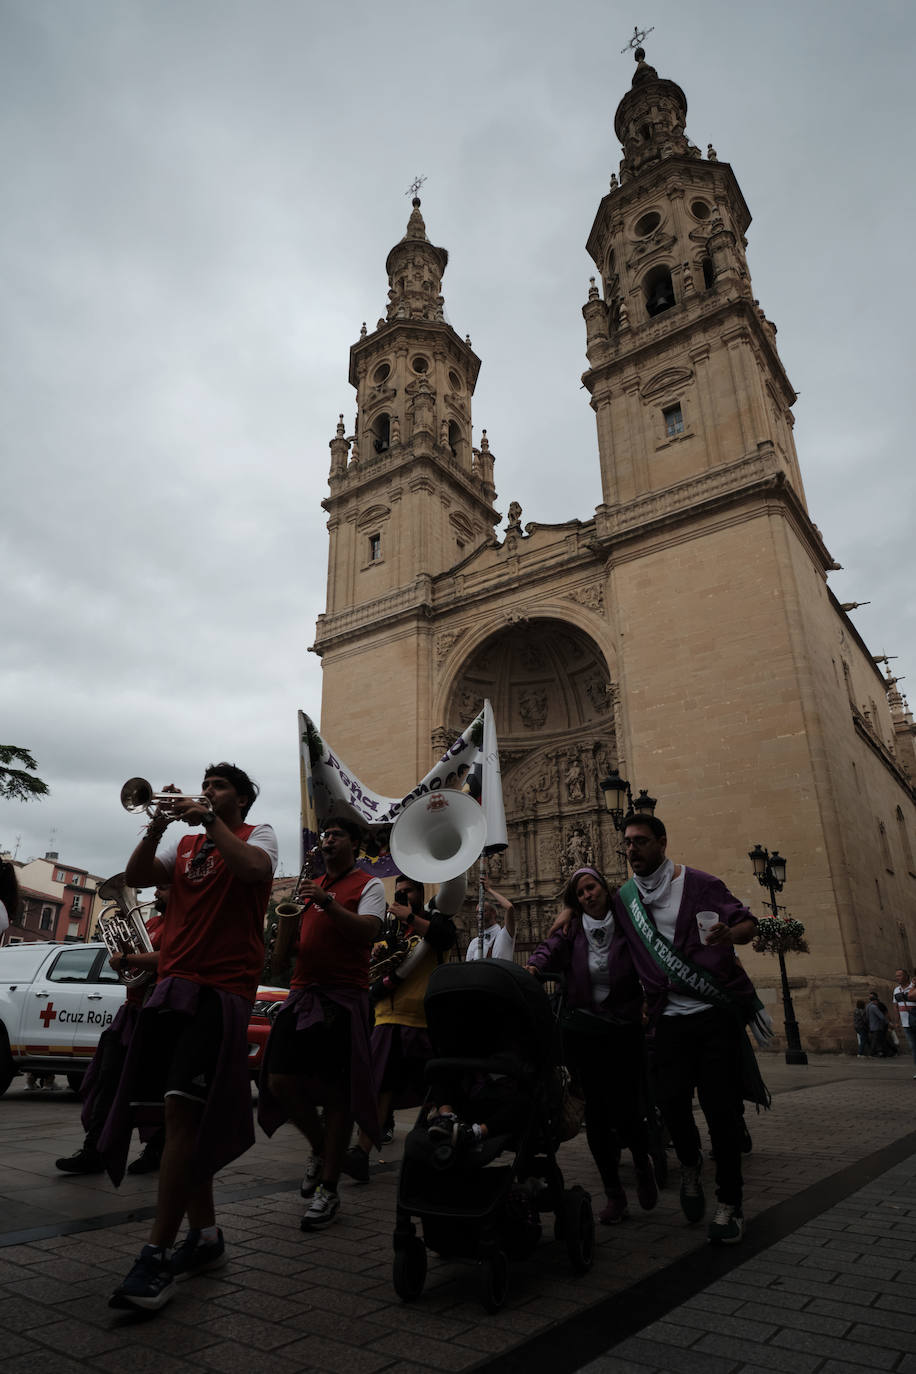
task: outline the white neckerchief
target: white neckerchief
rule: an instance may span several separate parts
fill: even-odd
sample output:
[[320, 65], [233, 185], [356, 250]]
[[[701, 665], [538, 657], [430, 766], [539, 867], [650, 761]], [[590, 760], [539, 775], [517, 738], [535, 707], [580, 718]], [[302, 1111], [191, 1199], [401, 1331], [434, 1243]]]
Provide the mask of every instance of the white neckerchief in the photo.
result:
[[664, 905], [668, 898], [675, 871], [675, 863], [667, 857], [654, 872], [645, 877], [638, 876], [634, 873], [633, 878], [644, 904], [649, 905]]

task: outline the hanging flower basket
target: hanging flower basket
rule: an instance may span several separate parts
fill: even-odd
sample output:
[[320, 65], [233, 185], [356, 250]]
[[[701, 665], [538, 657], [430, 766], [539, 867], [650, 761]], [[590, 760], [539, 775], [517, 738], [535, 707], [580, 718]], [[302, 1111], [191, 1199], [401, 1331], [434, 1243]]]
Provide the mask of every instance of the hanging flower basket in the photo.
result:
[[802, 923], [790, 917], [766, 917], [759, 920], [755, 937], [751, 945], [755, 951], [768, 954], [809, 953], [809, 948], [805, 935], [805, 928]]

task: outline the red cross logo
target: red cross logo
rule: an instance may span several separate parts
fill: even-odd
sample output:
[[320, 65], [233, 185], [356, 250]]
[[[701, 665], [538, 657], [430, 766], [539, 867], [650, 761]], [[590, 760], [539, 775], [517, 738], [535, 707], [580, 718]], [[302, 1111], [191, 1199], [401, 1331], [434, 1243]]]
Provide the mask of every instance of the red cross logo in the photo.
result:
[[58, 1013], [54, 1009], [53, 1002], [49, 1002], [39, 1015], [39, 1019], [43, 1021], [46, 1030], [48, 1029], [52, 1020], [57, 1019]]

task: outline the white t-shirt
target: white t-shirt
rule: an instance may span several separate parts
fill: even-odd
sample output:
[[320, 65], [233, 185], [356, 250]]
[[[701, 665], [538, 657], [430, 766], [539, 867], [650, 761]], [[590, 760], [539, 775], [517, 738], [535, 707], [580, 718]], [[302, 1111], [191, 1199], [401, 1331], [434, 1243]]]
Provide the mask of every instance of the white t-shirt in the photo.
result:
[[[900, 1018], [901, 1027], [905, 1029], [910, 1025], [910, 1016], [914, 1014], [906, 1008], [906, 1003], [916, 1004], [916, 990], [913, 983], [905, 985], [897, 985], [894, 990], [893, 996]], [[914, 991], [907, 996], [908, 988], [914, 988]]]
[[[247, 841], [249, 845], [255, 845], [266, 852], [270, 860], [272, 874], [276, 871], [278, 860], [278, 841], [272, 826], [268, 824], [255, 825]], [[179, 845], [189, 831], [176, 831], [160, 845], [156, 852], [156, 858], [163, 863], [171, 876], [173, 873]]]
[[[514, 952], [514, 937], [508, 934], [503, 926], [497, 923], [483, 930], [483, 957], [512, 960]], [[476, 934], [469, 944], [466, 955], [466, 961], [474, 960], [480, 957], [479, 952], [479, 940]]]
[[[680, 874], [672, 880], [666, 901], [661, 905], [652, 904], [647, 907], [659, 931], [673, 946], [677, 919], [682, 899], [686, 869], [682, 864]], [[663, 1015], [667, 1016], [695, 1014], [708, 1009], [710, 1004], [672, 988], [668, 993]]]
[[593, 999], [595, 1003], [602, 1003], [610, 991], [610, 982], [608, 966], [608, 950], [614, 935], [615, 925], [613, 912], [609, 911], [604, 918], [595, 919], [582, 912], [582, 925], [588, 944], [588, 967], [592, 985]]
[[360, 894], [357, 910], [357, 914], [368, 914], [377, 918], [380, 922], [384, 921], [387, 904], [384, 887], [380, 879], [372, 877]]

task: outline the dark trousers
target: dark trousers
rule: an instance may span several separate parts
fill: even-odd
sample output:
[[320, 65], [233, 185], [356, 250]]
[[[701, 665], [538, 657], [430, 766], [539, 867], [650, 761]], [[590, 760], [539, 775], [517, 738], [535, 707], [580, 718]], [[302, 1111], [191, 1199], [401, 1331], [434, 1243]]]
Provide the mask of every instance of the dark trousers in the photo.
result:
[[648, 1138], [645, 1117], [645, 1055], [642, 1027], [618, 1027], [609, 1025], [604, 1033], [597, 1034], [567, 1031], [563, 1032], [563, 1051], [566, 1064], [581, 1090], [585, 1103], [586, 1138], [606, 1191], [619, 1189], [618, 1159], [620, 1145], [630, 1148], [636, 1165], [642, 1167], [648, 1155]]
[[695, 1165], [702, 1147], [692, 1108], [692, 1098], [695, 1090], [709, 1130], [716, 1161], [716, 1189], [718, 1201], [740, 1207], [742, 1200], [741, 1146], [742, 1140], [741, 1038], [746, 1032], [728, 1012], [714, 1008], [694, 1014], [662, 1017], [654, 1033], [653, 1062], [658, 1100], [679, 1161], [686, 1166]]

